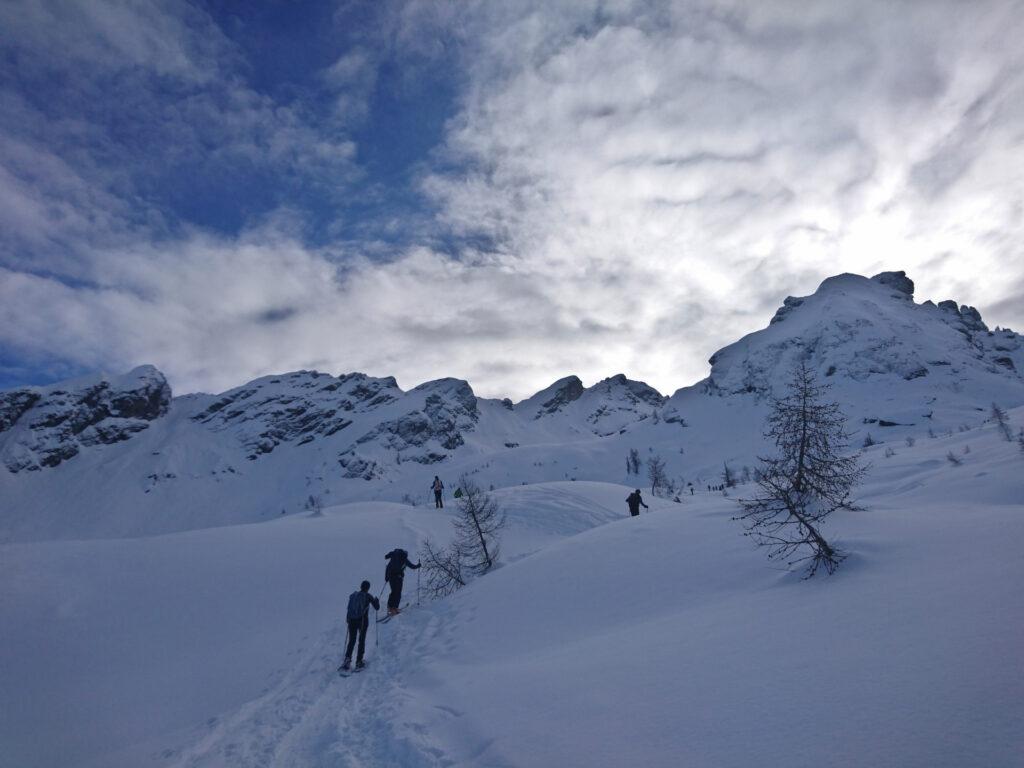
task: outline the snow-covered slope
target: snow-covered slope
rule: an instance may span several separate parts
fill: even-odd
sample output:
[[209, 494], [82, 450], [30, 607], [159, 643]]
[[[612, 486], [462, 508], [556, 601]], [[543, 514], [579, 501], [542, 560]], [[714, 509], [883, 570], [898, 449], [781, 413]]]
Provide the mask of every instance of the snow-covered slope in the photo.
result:
[[260, 520], [303, 511], [311, 494], [327, 505], [356, 500], [426, 501], [434, 473], [453, 489], [460, 474], [469, 473], [482, 485], [499, 487], [556, 480], [599, 480], [641, 485], [643, 478], [625, 473], [629, 449], [664, 458], [670, 476], [683, 487], [705, 488], [718, 482], [724, 461], [740, 469], [754, 464], [768, 396], [779, 387], [795, 358], [807, 359], [843, 404], [859, 439], [899, 441], [907, 434], [945, 433], [984, 421], [993, 401], [1010, 408], [1024, 403], [1024, 341], [1009, 330], [988, 330], [975, 310], [951, 302], [915, 304], [912, 283], [903, 273], [885, 273], [871, 279], [845, 274], [826, 280], [811, 297], [788, 298], [767, 327], [714, 354], [709, 378], [667, 398], [645, 384], [617, 375], [588, 387], [572, 375], [519, 403], [478, 398], [464, 380], [440, 379], [403, 392], [393, 379], [303, 371], [259, 379], [219, 395], [188, 395], [171, 399], [162, 375], [147, 366], [122, 377], [100, 376], [45, 388], [25, 388], [0, 393], [0, 541], [141, 535]]
[[[740, 534], [731, 498], [701, 492], [677, 504], [655, 498], [641, 518], [626, 518], [623, 486], [578, 481], [509, 487], [495, 494], [509, 512], [505, 565], [450, 598], [409, 610], [371, 635], [368, 670], [344, 681], [335, 675], [345, 631], [341, 619], [346, 595], [365, 576], [378, 586], [387, 549], [445, 535], [448, 511], [366, 501], [268, 522], [134, 539], [0, 545], [0, 740], [10, 765], [140, 767], [373, 765], [378, 766], [689, 765], [722, 768], [770, 765], [952, 768], [1017, 765], [1023, 748], [1024, 678], [1019, 665], [1024, 609], [1018, 594], [1024, 563], [1017, 550], [1024, 535], [1024, 454], [990, 425], [866, 450], [873, 467], [858, 495], [866, 510], [836, 513], [826, 528], [851, 555], [834, 577], [806, 582], [775, 569]], [[1024, 408], [1009, 413], [1014, 429], [1024, 426]]]

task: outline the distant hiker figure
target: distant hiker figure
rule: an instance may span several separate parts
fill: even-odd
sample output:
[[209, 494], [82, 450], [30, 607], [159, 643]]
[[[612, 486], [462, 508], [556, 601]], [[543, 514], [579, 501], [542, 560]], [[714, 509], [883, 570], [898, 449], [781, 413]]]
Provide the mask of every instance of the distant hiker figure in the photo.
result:
[[414, 569], [420, 568], [420, 564], [414, 564], [409, 561], [408, 553], [404, 549], [396, 548], [384, 556], [389, 561], [386, 570], [385, 577], [391, 589], [388, 601], [388, 616], [399, 614], [404, 576], [404, 571], [407, 566]]
[[350, 594], [347, 611], [348, 641], [344, 661], [341, 668], [346, 671], [350, 668], [353, 649], [358, 638], [358, 650], [356, 664], [356, 670], [364, 666], [365, 641], [369, 624], [368, 611], [371, 604], [377, 611], [380, 606], [378, 599], [369, 593], [370, 582], [365, 580], [361, 583], [360, 590]]
[[637, 489], [627, 497], [626, 501], [628, 505], [631, 516], [638, 516], [640, 506], [643, 506], [645, 509], [649, 507], [642, 501], [640, 489]]
[[443, 508], [443, 495], [444, 485], [437, 475], [435, 476], [431, 487], [434, 493], [435, 501], [435, 508]]

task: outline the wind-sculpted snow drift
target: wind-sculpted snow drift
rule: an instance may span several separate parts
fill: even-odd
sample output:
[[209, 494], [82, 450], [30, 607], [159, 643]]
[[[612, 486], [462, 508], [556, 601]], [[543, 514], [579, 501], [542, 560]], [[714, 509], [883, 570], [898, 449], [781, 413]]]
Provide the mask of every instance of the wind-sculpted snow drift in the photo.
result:
[[0, 492], [7, 501], [0, 517], [0, 540], [133, 535], [258, 520], [303, 509], [310, 495], [331, 503], [361, 499], [424, 500], [433, 473], [452, 481], [466, 471], [486, 487], [569, 479], [612, 480], [640, 484], [625, 473], [625, 457], [631, 448], [664, 457], [670, 478], [699, 487], [717, 483], [723, 462], [752, 466], [760, 448], [765, 404], [796, 359], [805, 358], [843, 404], [853, 428], [877, 441], [930, 431], [941, 433], [983, 421], [993, 401], [1010, 408], [1024, 403], [1024, 346], [1020, 335], [1005, 329], [989, 330], [976, 310], [951, 301], [914, 303], [912, 282], [903, 272], [887, 272], [870, 279], [848, 274], [827, 279], [811, 297], [787, 298], [768, 326], [713, 354], [708, 378], [667, 398], [645, 384], [616, 375], [589, 387], [570, 375], [522, 402], [478, 398], [466, 381], [442, 378], [403, 392], [394, 380], [353, 373], [336, 377], [310, 370], [265, 377], [219, 395], [188, 395], [172, 399], [162, 374], [148, 366], [121, 377], [99, 377], [45, 387], [28, 387], [0, 393]]

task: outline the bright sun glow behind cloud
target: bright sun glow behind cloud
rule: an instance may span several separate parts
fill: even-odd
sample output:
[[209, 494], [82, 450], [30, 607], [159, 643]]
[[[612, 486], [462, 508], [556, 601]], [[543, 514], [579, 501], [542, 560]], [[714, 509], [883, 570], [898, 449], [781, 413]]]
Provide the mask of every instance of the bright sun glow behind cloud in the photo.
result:
[[[47, 2], [9, 7], [0, 20], [17, 33], [5, 46], [16, 65], [1, 80], [6, 110], [0, 128], [0, 361], [13, 381], [45, 372], [153, 363], [168, 373], [177, 391], [223, 389], [260, 374], [304, 367], [397, 376], [404, 387], [447, 374], [467, 378], [480, 394], [523, 396], [571, 372], [589, 382], [621, 371], [668, 392], [703, 377], [711, 352], [766, 323], [785, 295], [811, 292], [829, 274], [905, 269], [918, 285], [918, 298], [954, 299], [980, 307], [990, 324], [1024, 325], [1024, 184], [1023, 8], [1016, 2], [940, 3], [542, 2], [412, 2], [389, 5], [374, 25], [378, 38], [349, 40], [301, 86], [253, 84], [251, 53], [224, 32], [231, 25], [194, 7], [99, 5], [73, 13]], [[366, 157], [389, 157], [415, 141], [415, 121], [399, 97], [422, 86], [426, 70], [433, 90], [451, 94], [437, 141], [409, 158], [398, 184]], [[114, 82], [141, 135], [104, 120], [103, 101]], [[75, 92], [53, 90], [49, 104], [29, 91], [57, 75], [74, 84]], [[381, 74], [397, 69], [405, 79], [385, 87]], [[374, 204], [372, 217], [352, 206], [367, 201]]]

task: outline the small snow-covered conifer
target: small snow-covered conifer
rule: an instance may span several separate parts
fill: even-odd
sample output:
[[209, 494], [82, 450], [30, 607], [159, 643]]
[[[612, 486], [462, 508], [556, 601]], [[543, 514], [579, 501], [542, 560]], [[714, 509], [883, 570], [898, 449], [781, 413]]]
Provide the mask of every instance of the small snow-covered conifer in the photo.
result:
[[636, 448], [631, 448], [626, 460], [627, 466], [627, 474], [639, 475], [641, 460], [639, 454]]
[[723, 463], [723, 470], [722, 477], [723, 483], [726, 488], [733, 488], [736, 484], [736, 477], [734, 473], [727, 463]]
[[996, 403], [992, 403], [991, 415], [996, 424], [999, 431], [1008, 443], [1013, 440], [1012, 430], [1009, 424], [1008, 417], [1005, 410], [1000, 407]]

